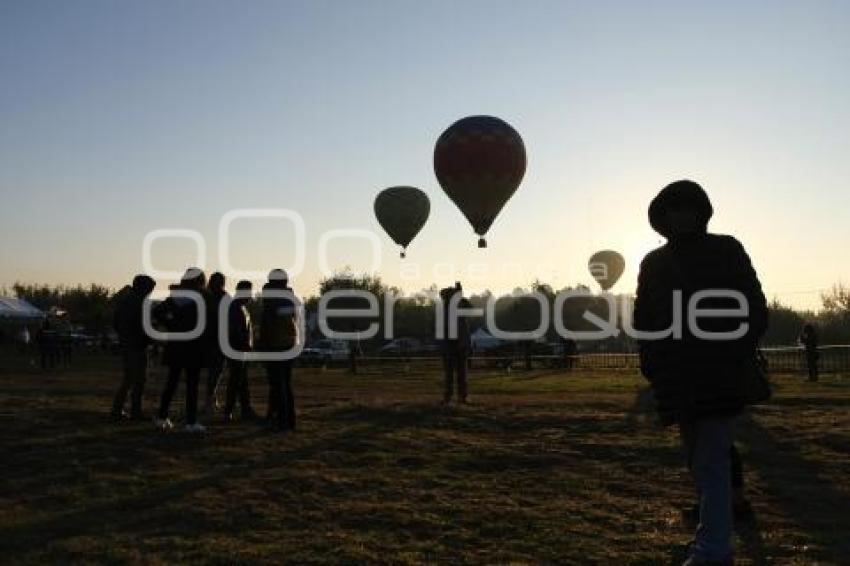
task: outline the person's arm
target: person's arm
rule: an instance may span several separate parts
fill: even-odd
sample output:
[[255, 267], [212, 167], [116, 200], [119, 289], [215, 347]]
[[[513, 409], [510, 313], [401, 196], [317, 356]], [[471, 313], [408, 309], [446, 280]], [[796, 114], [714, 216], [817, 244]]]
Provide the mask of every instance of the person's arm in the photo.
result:
[[[633, 312], [633, 328], [637, 330], [652, 330], [654, 326], [650, 295], [652, 286], [650, 282], [652, 277], [652, 270], [648, 258], [644, 258], [640, 266]], [[651, 381], [652, 354], [651, 349], [651, 342], [638, 339], [641, 372], [647, 379]]]
[[735, 240], [738, 256], [736, 263], [738, 267], [739, 288], [748, 301], [749, 313], [749, 328], [748, 336], [753, 343], [757, 343], [767, 330], [768, 320], [768, 310], [766, 298], [751, 260], [741, 243]]

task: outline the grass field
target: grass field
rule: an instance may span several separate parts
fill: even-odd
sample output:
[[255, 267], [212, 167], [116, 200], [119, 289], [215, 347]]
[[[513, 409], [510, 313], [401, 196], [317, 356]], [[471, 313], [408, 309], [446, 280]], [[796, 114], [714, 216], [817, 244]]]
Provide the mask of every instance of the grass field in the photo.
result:
[[[221, 563], [358, 563], [365, 562], [678, 564], [680, 545], [691, 537], [679, 522], [679, 510], [694, 498], [681, 466], [675, 431], [657, 427], [642, 379], [632, 373], [472, 373], [473, 405], [447, 408], [439, 407], [440, 383], [436, 370], [404, 372], [387, 366], [353, 378], [340, 370], [298, 369], [296, 375], [300, 429], [294, 434], [269, 433], [251, 424], [214, 425], [206, 436], [155, 432], [149, 423], [108, 424], [105, 416], [117, 379], [117, 359], [101, 358], [52, 375], [6, 366], [0, 372], [0, 445], [2, 449], [2, 487], [0, 491], [0, 562]], [[742, 419], [738, 433], [758, 522], [738, 533], [738, 563], [848, 564], [850, 554], [850, 379], [827, 375], [816, 385], [780, 374], [775, 399]], [[256, 368], [251, 377], [259, 408], [265, 409], [264, 378]], [[150, 379], [147, 403], [150, 408], [161, 386], [161, 370]]]

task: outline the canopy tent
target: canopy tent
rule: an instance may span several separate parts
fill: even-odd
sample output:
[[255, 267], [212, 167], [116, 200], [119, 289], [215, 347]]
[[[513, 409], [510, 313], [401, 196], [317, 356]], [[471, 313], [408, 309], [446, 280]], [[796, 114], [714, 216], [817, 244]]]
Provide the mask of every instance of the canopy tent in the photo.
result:
[[32, 305], [23, 299], [0, 297], [0, 320], [26, 322], [31, 322], [40, 320], [45, 317], [45, 313]]
[[494, 337], [483, 328], [480, 327], [471, 334], [470, 339], [473, 350], [480, 351], [491, 349], [497, 347], [502, 344], [501, 340]]

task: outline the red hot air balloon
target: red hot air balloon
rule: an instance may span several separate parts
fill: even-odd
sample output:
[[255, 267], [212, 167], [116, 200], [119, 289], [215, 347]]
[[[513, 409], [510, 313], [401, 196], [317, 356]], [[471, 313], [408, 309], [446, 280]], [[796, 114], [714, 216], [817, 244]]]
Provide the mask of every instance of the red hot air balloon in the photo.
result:
[[486, 247], [485, 235], [498, 214], [522, 181], [526, 168], [526, 153], [522, 139], [515, 129], [501, 119], [490, 116], [470, 116], [457, 121], [444, 131], [438, 139], [434, 151], [434, 168], [437, 179], [445, 192], [463, 213], [479, 236], [479, 247]]

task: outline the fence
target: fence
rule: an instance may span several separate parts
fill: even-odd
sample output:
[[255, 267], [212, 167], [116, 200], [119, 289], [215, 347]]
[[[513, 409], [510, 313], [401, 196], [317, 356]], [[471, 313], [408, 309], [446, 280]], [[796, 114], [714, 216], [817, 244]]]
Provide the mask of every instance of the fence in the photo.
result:
[[[805, 353], [802, 347], [769, 347], [761, 349], [768, 361], [768, 366], [771, 371], [790, 372], [807, 372], [807, 366]], [[850, 345], [826, 345], [818, 348], [818, 366], [820, 371], [826, 373], [838, 373], [850, 371]]]
[[[584, 353], [566, 357], [559, 355], [533, 355], [528, 358], [519, 353], [514, 355], [488, 356], [473, 356], [470, 360], [471, 367], [481, 369], [486, 368], [521, 369], [529, 365], [533, 368], [568, 368], [594, 370], [638, 370], [640, 365], [638, 353]], [[768, 366], [771, 371], [782, 372], [803, 373], [807, 372], [807, 363], [803, 347], [767, 347], [761, 349], [768, 362]], [[821, 373], [850, 373], [850, 345], [826, 345], [818, 348], [819, 355], [818, 366]], [[437, 356], [371, 356], [358, 359], [358, 364], [366, 365], [394, 366], [399, 364], [421, 368], [439, 366], [441, 359]]]

